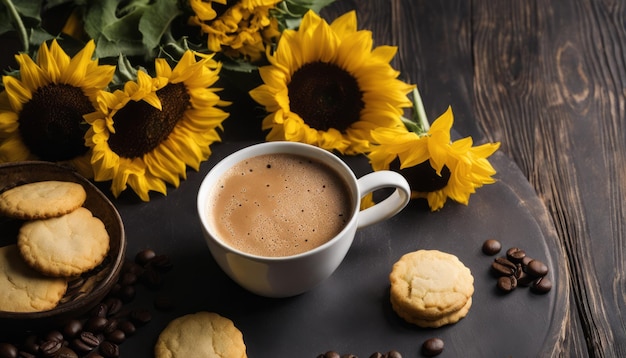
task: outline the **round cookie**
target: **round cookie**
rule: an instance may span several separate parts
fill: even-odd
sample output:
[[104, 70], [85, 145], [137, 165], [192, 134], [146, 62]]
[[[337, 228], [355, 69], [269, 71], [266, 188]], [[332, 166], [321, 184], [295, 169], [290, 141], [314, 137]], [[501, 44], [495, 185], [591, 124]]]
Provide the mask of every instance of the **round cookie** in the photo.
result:
[[436, 321], [454, 313], [460, 312], [467, 304], [474, 292], [473, 279], [471, 272], [456, 256], [436, 250], [419, 250], [404, 255], [395, 263], [389, 277], [391, 283], [390, 298], [394, 311], [401, 317], [410, 317], [412, 321]]
[[83, 205], [86, 199], [86, 192], [82, 185], [73, 182], [59, 181], [43, 181], [41, 182], [29, 183], [12, 188], [0, 194], [0, 213], [6, 216], [23, 220], [43, 219], [61, 216], [70, 212]]
[[17, 242], [21, 255], [30, 266], [49, 276], [62, 277], [75, 276], [94, 268], [103, 261], [109, 249], [109, 235], [102, 221], [92, 215], [91, 210], [81, 207], [67, 214], [59, 217], [41, 220], [36, 220], [25, 222], [20, 229]]
[[155, 358], [193, 357], [220, 358], [247, 358], [246, 349], [241, 331], [236, 328], [231, 320], [216, 313], [203, 311], [179, 317], [171, 321], [160, 334], [154, 347]]
[[445, 325], [452, 324], [456, 323], [467, 315], [472, 304], [472, 298], [469, 298], [464, 306], [459, 310], [448, 314], [438, 319], [434, 320], [426, 320], [413, 317], [406, 315], [400, 316], [406, 321], [414, 324], [424, 328], [438, 328]]
[[22, 259], [16, 245], [8, 245], [10, 246], [0, 247], [0, 311], [15, 312], [32, 312], [45, 311], [56, 307], [58, 303], [66, 292], [67, 286], [66, 280], [62, 278], [54, 278], [45, 276], [28, 266]]

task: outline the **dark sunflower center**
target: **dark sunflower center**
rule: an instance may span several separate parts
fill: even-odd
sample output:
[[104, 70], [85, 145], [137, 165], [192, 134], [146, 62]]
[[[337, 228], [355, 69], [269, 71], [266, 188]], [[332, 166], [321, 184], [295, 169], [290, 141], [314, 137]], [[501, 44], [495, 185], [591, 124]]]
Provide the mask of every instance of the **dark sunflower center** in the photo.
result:
[[320, 130], [326, 130], [333, 128], [344, 131], [353, 123], [359, 120], [361, 111], [364, 107], [361, 91], [355, 78], [348, 72], [333, 64], [321, 62], [315, 62], [304, 65], [294, 73], [288, 87], [290, 106], [291, 111], [296, 113], [312, 128]]
[[150, 152], [166, 140], [182, 117], [185, 110], [189, 107], [190, 97], [183, 82], [178, 84], [169, 84], [156, 92], [162, 104], [162, 112], [144, 101], [129, 101], [114, 117], [115, 133], [111, 134], [108, 143], [112, 151], [125, 158], [136, 158]]
[[33, 154], [43, 160], [50, 161], [60, 161], [72, 159], [82, 155], [88, 150], [84, 143], [84, 135], [88, 126], [84, 123], [83, 115], [95, 111], [90, 101], [80, 88], [64, 84], [50, 84], [36, 90], [29, 101], [25, 103], [19, 117], [19, 129], [23, 142]]
[[451, 173], [448, 167], [444, 166], [441, 171], [441, 176], [437, 175], [435, 169], [433, 169], [428, 160], [410, 168], [399, 169], [400, 164], [398, 158], [390, 164], [390, 169], [401, 172], [410, 184], [411, 190], [419, 192], [434, 192], [444, 188], [447, 184], [451, 175]]

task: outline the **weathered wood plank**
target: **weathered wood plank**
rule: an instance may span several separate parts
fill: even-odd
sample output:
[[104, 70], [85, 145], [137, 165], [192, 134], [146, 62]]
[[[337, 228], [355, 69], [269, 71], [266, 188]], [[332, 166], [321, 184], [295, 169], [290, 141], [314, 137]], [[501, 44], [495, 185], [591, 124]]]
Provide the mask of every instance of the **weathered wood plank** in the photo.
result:
[[[548, 207], [568, 257], [573, 286], [573, 295], [590, 356], [622, 356], [626, 354], [623, 316], [624, 308], [624, 213], [623, 209], [625, 156], [624, 117], [624, 92], [626, 39], [623, 4], [586, 0], [564, 3], [558, 1], [506, 2], [474, 1], [475, 103], [482, 125], [489, 137], [503, 141], [503, 148], [519, 165]], [[565, 340], [567, 356], [579, 356], [585, 353], [580, 345], [581, 337], [568, 332]]]

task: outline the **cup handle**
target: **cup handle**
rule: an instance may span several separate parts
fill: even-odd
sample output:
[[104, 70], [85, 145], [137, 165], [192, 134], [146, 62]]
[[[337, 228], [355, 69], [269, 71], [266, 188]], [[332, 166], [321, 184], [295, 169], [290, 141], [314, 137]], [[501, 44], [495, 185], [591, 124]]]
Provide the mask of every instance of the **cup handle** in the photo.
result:
[[388, 170], [382, 170], [366, 174], [357, 180], [361, 196], [362, 197], [376, 190], [386, 188], [395, 188], [394, 192], [382, 201], [370, 207], [359, 212], [357, 229], [359, 229], [374, 224], [390, 218], [400, 212], [409, 203], [411, 191], [410, 187], [406, 179], [400, 174], [396, 172]]

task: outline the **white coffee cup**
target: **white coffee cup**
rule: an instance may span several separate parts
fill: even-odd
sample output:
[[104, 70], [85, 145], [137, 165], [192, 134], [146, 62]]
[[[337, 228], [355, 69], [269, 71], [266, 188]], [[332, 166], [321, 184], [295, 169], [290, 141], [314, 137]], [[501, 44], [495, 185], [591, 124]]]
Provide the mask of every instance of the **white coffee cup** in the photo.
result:
[[[223, 159], [212, 168], [203, 180], [198, 192], [197, 201], [197, 209], [203, 232], [211, 254], [223, 271], [240, 286], [257, 295], [269, 297], [286, 297], [293, 296], [309, 291], [331, 275], [338, 267], [347, 253], [358, 229], [386, 220], [401, 211], [410, 201], [410, 186], [402, 175], [392, 171], [378, 171], [367, 174], [358, 179], [348, 165], [338, 157], [330, 152], [311, 145], [294, 142], [283, 142], [277, 141], [258, 144], [241, 149]], [[231, 247], [218, 237], [210, 219], [211, 212], [209, 198], [212, 190], [225, 172], [239, 162], [259, 155], [283, 153], [305, 156], [324, 163], [337, 172], [345, 181], [351, 192], [349, 196], [352, 200], [352, 213], [345, 226], [337, 235], [324, 244], [306, 252], [290, 256], [274, 257], [265, 257], [251, 254]], [[360, 211], [360, 198], [369, 193], [384, 188], [395, 189], [391, 195], [375, 205]]]

